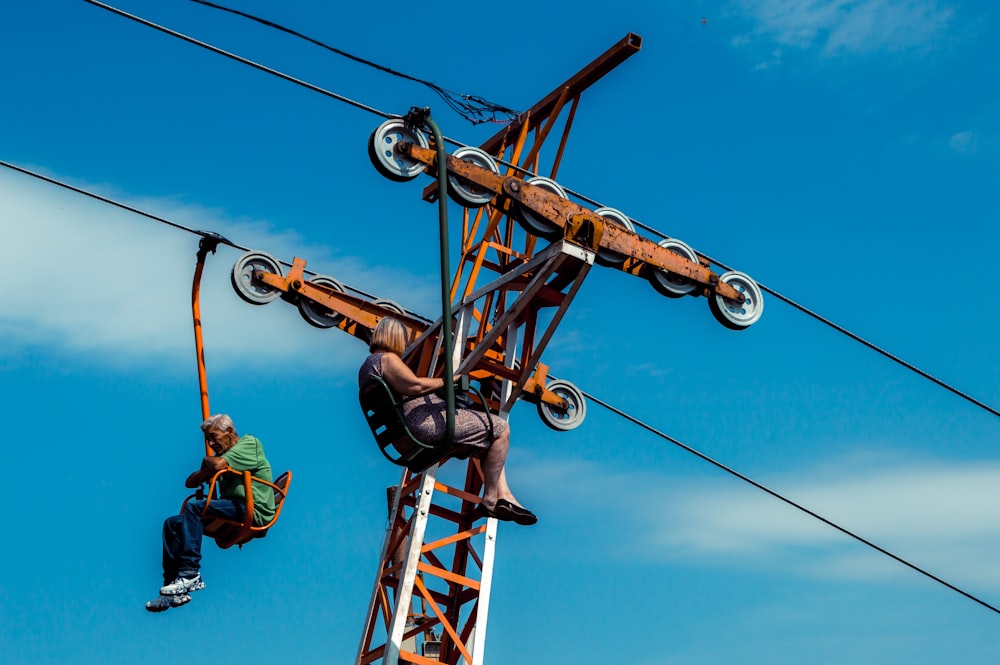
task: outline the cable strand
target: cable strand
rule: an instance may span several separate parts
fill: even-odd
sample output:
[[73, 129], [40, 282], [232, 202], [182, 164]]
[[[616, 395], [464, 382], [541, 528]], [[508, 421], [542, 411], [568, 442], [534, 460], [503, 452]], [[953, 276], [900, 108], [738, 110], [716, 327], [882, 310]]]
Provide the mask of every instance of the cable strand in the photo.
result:
[[585, 398], [657, 436], [688, 452], [731, 475], [745, 482], [796, 509], [888, 557], [895, 561], [994, 612], [1000, 615], [1000, 609], [876, 544], [754, 480], [638, 419], [588, 393], [581, 391]]
[[[435, 83], [400, 72], [337, 48], [290, 28], [254, 15], [205, 0], [191, 0], [199, 4], [239, 16], [306, 41], [343, 57], [391, 75], [421, 84], [433, 90], [451, 109], [474, 125], [486, 122], [509, 122], [518, 116], [519, 112], [476, 96], [464, 94], [449, 90]], [[497, 119], [498, 113], [507, 116], [507, 120], [501, 121]]]
[[[0, 159], [0, 165], [9, 169], [90, 198], [173, 228], [201, 237], [218, 237], [214, 234], [207, 231], [197, 230], [110, 198], [11, 163]], [[219, 244], [228, 246], [243, 252], [251, 251], [248, 247], [233, 242], [219, 235]], [[369, 299], [376, 299], [374, 295], [344, 283], [345, 289]], [[292, 263], [279, 259], [279, 263], [287, 267], [291, 267]], [[316, 272], [306, 269], [303, 273], [315, 276]], [[407, 310], [408, 314], [422, 320], [427, 320]]]
[[[306, 88], [385, 118], [399, 118], [403, 116], [386, 113], [255, 62], [118, 9], [96, 0], [84, 0], [89, 3], [186, 41]], [[892, 354], [858, 335], [849, 331], [792, 300], [765, 286], [758, 284], [761, 289], [820, 322], [832, 328], [898, 364], [995, 416], [1000, 417], [1000, 410], [992, 407]], [[592, 205], [600, 207], [600, 203], [579, 193], [564, 187], [566, 193]], [[631, 219], [636, 227], [644, 229], [662, 238], [669, 237], [661, 232], [637, 220]], [[532, 172], [521, 167], [499, 159], [498, 162], [513, 168], [524, 175]], [[732, 269], [705, 254], [700, 253], [710, 262], [726, 270]], [[453, 145], [460, 146], [464, 144], [444, 136], [444, 141]], [[193, 0], [203, 4], [218, 7], [202, 0]]]
[[[994, 606], [847, 529], [697, 450], [589, 393], [581, 391], [581, 395], [602, 407], [712, 465], [848, 536], [930, 579], [1000, 615], [1000, 610]], [[156, 215], [16, 165], [0, 159], [0, 165], [7, 168], [127, 211], [185, 232], [204, 237], [207, 232], [199, 231]], [[249, 251], [244, 247], [223, 238], [220, 243], [242, 251]], [[375, 297], [345, 284], [345, 288], [369, 298]], [[287, 267], [292, 264], [282, 261]], [[317, 274], [306, 270], [311, 275]]]
[[88, 3], [106, 10], [215, 53], [296, 84], [323, 95], [376, 115], [386, 118], [402, 117], [392, 114], [388, 114], [342, 95], [338, 94], [233, 53], [160, 25], [148, 20], [95, 0], [83, 0]]

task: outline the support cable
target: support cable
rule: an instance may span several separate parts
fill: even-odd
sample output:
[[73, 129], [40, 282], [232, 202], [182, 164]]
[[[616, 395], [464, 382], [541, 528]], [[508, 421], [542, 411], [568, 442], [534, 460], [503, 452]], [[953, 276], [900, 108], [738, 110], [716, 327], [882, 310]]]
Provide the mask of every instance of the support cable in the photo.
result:
[[[337, 94], [255, 62], [118, 9], [97, 0], [84, 0], [84, 1], [165, 33], [237, 61], [342, 102], [385, 118], [403, 118], [397, 114], [389, 114], [341, 95]], [[762, 284], [757, 284], [761, 289], [811, 317], [871, 349], [902, 366], [995, 416], [1000, 417], [1000, 410], [992, 407], [909, 363], [855, 334]], [[564, 187], [566, 193], [595, 206], [602, 207], [598, 201]], [[636, 227], [646, 230], [662, 238], [670, 237], [638, 220], [631, 219]], [[512, 168], [525, 175], [533, 173], [519, 166], [499, 159], [498, 163]], [[726, 265], [702, 253], [706, 259], [726, 270], [731, 270]], [[443, 142], [462, 147], [464, 144], [444, 136]], [[194, 1], [208, 4], [201, 0]]]
[[[871, 548], [1000, 615], [1000, 610], [992, 605], [909, 562], [826, 518], [770, 489], [754, 480], [615, 407], [591, 394], [581, 391], [583, 396], [619, 416], [751, 485]], [[7, 162], [0, 159], [0, 165], [13, 170], [163, 224], [204, 238], [208, 238], [242, 251], [249, 249], [210, 232], [199, 231], [134, 207]], [[369, 298], [375, 297], [358, 289], [344, 285], [350, 290]], [[292, 264], [282, 261], [287, 267]], [[306, 271], [313, 275], [317, 273]], [[423, 317], [418, 318], [429, 321]]]
[[[451, 109], [474, 125], [488, 122], [505, 124], [520, 116], [519, 112], [477, 96], [459, 93], [445, 88], [435, 83], [406, 74], [354, 55], [287, 27], [252, 14], [204, 0], [191, 0], [199, 4], [246, 18], [250, 20], [280, 31], [311, 43], [338, 55], [388, 74], [424, 85], [434, 91]], [[498, 120], [498, 114], [506, 116], [506, 120]]]
[[96, 0], [83, 0], [88, 3], [162, 32], [259, 70], [268, 73], [316, 92], [355, 107], [386, 118], [397, 118], [402, 116], [386, 113], [357, 101], [307, 82], [225, 50], [124, 11]]
[[582, 391], [584, 397], [638, 426], [688, 452], [798, 510], [911, 569], [994, 612], [1000, 615], [1000, 609], [885, 549], [790, 499], [699, 451], [592, 395]]
[[[4, 167], [85, 196], [179, 230], [204, 238], [216, 238], [218, 244], [226, 245], [243, 252], [250, 251], [249, 248], [233, 242], [212, 232], [197, 230], [93, 192], [11, 163], [0, 159], [0, 166]], [[344, 284], [345, 288], [368, 299], [375, 299], [376, 296], [354, 287]], [[422, 320], [427, 320], [407, 310], [407, 314]], [[291, 267], [292, 263], [282, 260], [278, 262], [287, 267]], [[315, 276], [316, 272], [306, 269], [304, 273]]]
[[[995, 416], [1000, 417], [1000, 410], [977, 399], [860, 336], [765, 285], [757, 282], [759, 288], [810, 317], [876, 352], [877, 353]], [[634, 225], [664, 239], [670, 237], [641, 221], [630, 218]], [[565, 192], [595, 207], [602, 207], [601, 203], [574, 191], [564, 187]], [[710, 262], [727, 271], [734, 269], [704, 253], [697, 252]]]

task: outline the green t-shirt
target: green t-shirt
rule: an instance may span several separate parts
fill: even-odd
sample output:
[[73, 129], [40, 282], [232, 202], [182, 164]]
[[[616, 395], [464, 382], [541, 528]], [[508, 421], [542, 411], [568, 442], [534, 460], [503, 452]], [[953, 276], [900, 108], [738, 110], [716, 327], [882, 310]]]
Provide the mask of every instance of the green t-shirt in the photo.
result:
[[[260, 441], [252, 435], [243, 435], [234, 446], [222, 455], [232, 469], [239, 471], [250, 471], [252, 476], [272, 483], [271, 466], [266, 458]], [[268, 523], [273, 517], [275, 512], [274, 495], [271, 487], [257, 482], [252, 482], [252, 489], [254, 504], [253, 524], [258, 526]], [[245, 492], [242, 477], [232, 474], [223, 474], [219, 479], [219, 498], [236, 499], [245, 499]]]

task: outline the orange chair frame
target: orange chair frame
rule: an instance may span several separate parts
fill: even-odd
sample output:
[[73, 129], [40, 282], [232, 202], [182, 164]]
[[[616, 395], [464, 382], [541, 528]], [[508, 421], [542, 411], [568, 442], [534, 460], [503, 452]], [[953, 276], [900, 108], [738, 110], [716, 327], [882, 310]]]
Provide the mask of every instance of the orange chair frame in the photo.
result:
[[[292, 478], [292, 471], [287, 471], [271, 482], [252, 476], [249, 471], [239, 471], [229, 468], [216, 472], [210, 481], [208, 495], [202, 514], [204, 525], [204, 535], [213, 538], [222, 550], [237, 545], [241, 548], [246, 543], [253, 539], [266, 536], [268, 530], [278, 521]], [[228, 473], [242, 476], [245, 495], [245, 517], [243, 522], [206, 515], [213, 498], [218, 498], [216, 488], [218, 477]], [[275, 499], [275, 514], [270, 521], [262, 525], [254, 525], [253, 520], [254, 513], [253, 486], [255, 482], [268, 486], [273, 490]], [[202, 491], [200, 490], [185, 499], [181, 507], [181, 514], [191, 499], [200, 498]]]

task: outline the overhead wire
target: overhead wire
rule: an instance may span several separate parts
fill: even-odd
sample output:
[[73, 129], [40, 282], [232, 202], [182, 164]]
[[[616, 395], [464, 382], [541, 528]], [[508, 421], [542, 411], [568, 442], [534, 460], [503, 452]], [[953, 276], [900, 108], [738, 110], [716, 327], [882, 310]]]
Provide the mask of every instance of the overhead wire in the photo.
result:
[[[9, 162], [0, 159], [0, 165], [6, 168], [57, 186], [159, 223], [164, 224], [172, 228], [202, 237], [211, 237], [217, 239], [219, 244], [225, 245], [244, 252], [250, 251], [250, 249], [212, 232], [202, 230], [198, 230], [135, 207], [60, 180]], [[365, 291], [345, 284], [345, 288], [359, 295], [373, 300], [376, 296]], [[278, 262], [287, 267], [291, 267], [292, 263], [282, 260]], [[303, 273], [315, 276], [319, 274], [307, 269]]]
[[[806, 507], [794, 501], [671, 436], [614, 406], [592, 394], [581, 391], [582, 396], [620, 417], [762, 491], [903, 565], [1000, 615], [1000, 609], [895, 554]], [[124, 210], [178, 230], [203, 237], [213, 236], [222, 244], [247, 252], [248, 248], [210, 232], [200, 231], [157, 215], [57, 179], [0, 159], [1, 166]], [[355, 287], [344, 284], [344, 288], [370, 299], [375, 297]], [[411, 312], [406, 312], [426, 322], [431, 320]], [[292, 264], [281, 261], [286, 267]], [[306, 271], [313, 275], [317, 273]]]
[[[930, 381], [942, 388], [995, 416], [1000, 417], [1000, 410], [991, 406], [921, 369], [829, 319], [769, 287], [759, 282], [755, 282], [760, 289], [810, 317], [874, 351], [886, 358]], [[603, 207], [602, 203], [563, 186], [565, 192], [595, 207]], [[667, 235], [640, 221], [630, 217], [634, 225], [662, 238], [670, 238]], [[697, 252], [710, 262], [727, 271], [734, 270], [730, 266], [702, 252]]]
[[[873, 549], [1000, 615], [1000, 610], [994, 606], [816, 513], [632, 416], [589, 393], [582, 393], [586, 398], [653, 434], [666, 440], [690, 453]], [[102, 3], [97, 0], [84, 0], [87, 2], [242, 63], [385, 118], [403, 117], [386, 113], [265, 66]], [[777, 292], [758, 283], [763, 290], [804, 313], [962, 398], [994, 415], [1000, 416], [999, 411], [955, 388]], [[199, 235], [206, 234], [137, 209], [1, 160], [1, 165], [35, 177], [187, 232]], [[567, 188], [567, 193], [591, 204], [601, 206], [598, 202]], [[662, 237], [666, 235], [637, 220], [633, 220], [637, 226]], [[724, 264], [704, 255], [707, 260], [727, 270], [731, 269]], [[516, 165], [502, 162], [524, 173], [528, 171]], [[247, 251], [242, 247], [226, 240], [227, 245]], [[445, 137], [446, 142], [463, 145]], [[203, 4], [211, 4], [200, 0], [194, 0]], [[352, 288], [356, 293], [364, 292]]]
[[[478, 96], [459, 93], [445, 88], [435, 83], [400, 72], [332, 46], [324, 42], [272, 21], [249, 13], [204, 0], [191, 0], [196, 3], [222, 11], [237, 15], [309, 42], [336, 54], [394, 76], [421, 84], [433, 90], [451, 109], [474, 125], [489, 122], [500, 124], [505, 124], [517, 118], [521, 113]], [[506, 120], [498, 120], [498, 115], [506, 116]]]
[[396, 118], [401, 116], [386, 113], [367, 105], [347, 97], [325, 89], [267, 66], [202, 41], [117, 8], [96, 0], [83, 0], [86, 2], [164, 33], [223, 56], [280, 78], [354, 107], [385, 118]]
[[[342, 102], [385, 118], [401, 118], [401, 115], [387, 113], [250, 60], [121, 10], [96, 0], [84, 1], [219, 54]], [[1000, 410], [994, 408], [865, 339], [765, 285], [757, 283], [761, 289], [803, 313], [843, 334], [905, 368], [928, 380], [994, 416], [1000, 417]], [[578, 192], [562, 187], [568, 194], [592, 205], [602, 207], [601, 203]], [[670, 237], [639, 220], [631, 219], [635, 225], [662, 238]], [[533, 173], [518, 165], [498, 159], [498, 162], [525, 174]], [[732, 270], [722, 262], [702, 253], [706, 259], [726, 270]], [[465, 144], [443, 136], [445, 142], [459, 147]], [[198, 3], [219, 7], [203, 0], [193, 0]]]
[[802, 505], [716, 460], [688, 445], [589, 393], [580, 391], [584, 397], [600, 406], [697, 457], [815, 519], [886, 556], [897, 562], [1000, 615], [1000, 609], [993, 605], [931, 573]]

